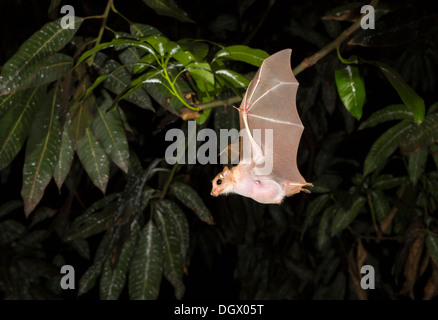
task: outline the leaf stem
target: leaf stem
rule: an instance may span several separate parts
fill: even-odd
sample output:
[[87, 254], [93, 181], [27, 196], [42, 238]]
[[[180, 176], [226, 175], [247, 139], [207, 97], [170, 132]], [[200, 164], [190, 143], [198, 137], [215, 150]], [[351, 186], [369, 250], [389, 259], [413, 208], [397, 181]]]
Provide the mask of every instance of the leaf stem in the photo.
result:
[[[96, 43], [95, 46], [99, 45], [102, 39], [104, 31], [106, 28], [107, 21], [110, 10], [110, 9], [113, 5], [113, 0], [108, 0], [105, 10], [103, 14], [103, 18], [102, 25], [99, 31], [99, 33], [96, 39]], [[93, 65], [95, 56], [95, 53], [93, 53], [91, 57], [87, 60], [89, 61], [87, 62], [90, 67]]]
[[179, 164], [177, 163], [175, 163], [175, 165], [173, 167], [169, 177], [167, 181], [165, 186], [164, 187], [160, 197], [160, 201], [163, 200], [166, 194], [171, 182], [173, 179], [173, 177], [175, 174]]

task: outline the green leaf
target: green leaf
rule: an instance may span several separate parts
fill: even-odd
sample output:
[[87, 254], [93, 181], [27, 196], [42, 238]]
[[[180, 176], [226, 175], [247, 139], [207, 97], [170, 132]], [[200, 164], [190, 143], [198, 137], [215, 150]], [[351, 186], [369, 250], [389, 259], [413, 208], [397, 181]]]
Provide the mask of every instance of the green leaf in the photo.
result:
[[332, 222], [331, 231], [331, 237], [336, 235], [350, 225], [354, 220], [358, 214], [360, 210], [366, 201], [362, 196], [356, 196], [351, 206], [347, 211], [342, 208], [337, 212]]
[[97, 110], [97, 115], [93, 123], [93, 127], [96, 137], [100, 144], [104, 149], [106, 153], [123, 172], [128, 173], [129, 161], [129, 148], [126, 136], [124, 131], [123, 124], [121, 120], [117, 109], [107, 112], [105, 112], [107, 108], [111, 106], [112, 102], [110, 98], [108, 103], [103, 103]]
[[26, 230], [25, 226], [21, 223], [17, 221], [11, 219], [9, 220], [1, 221], [0, 224], [0, 245], [3, 246], [9, 244], [14, 241], [19, 239], [24, 233]]
[[60, 78], [69, 71], [72, 66], [73, 60], [70, 56], [64, 54], [56, 53], [46, 58], [40, 63], [36, 65], [31, 65], [27, 66], [25, 70], [22, 71], [26, 73], [26, 77], [21, 82], [17, 82], [15, 90], [21, 90], [33, 87], [44, 85], [54, 81]]
[[147, 54], [137, 61], [138, 63], [135, 64], [133, 70], [134, 74], [137, 74], [146, 72], [147, 69], [151, 68], [151, 65], [156, 64], [156, 60], [154, 56], [150, 54]]
[[198, 125], [200, 126], [204, 124], [208, 119], [210, 114], [211, 114], [211, 108], [203, 110], [200, 113], [200, 117], [195, 120]]
[[195, 58], [191, 52], [180, 49], [181, 50], [177, 50], [172, 56], [172, 57], [183, 65], [186, 66], [196, 59]]
[[420, 177], [424, 172], [428, 154], [428, 150], [426, 149], [420, 149], [420, 150], [412, 154], [408, 155], [408, 171], [410, 179], [410, 180], [414, 186], [416, 185]]
[[79, 282], [79, 286], [78, 293], [79, 296], [87, 292], [94, 287], [97, 280], [102, 271], [103, 264], [106, 260], [105, 259], [109, 251], [110, 242], [110, 232], [106, 232], [104, 236], [99, 245], [96, 253], [94, 259], [93, 263], [87, 270], [81, 278]]
[[155, 51], [159, 53], [160, 56], [164, 56], [168, 51], [166, 49], [169, 41], [166, 37], [159, 35], [152, 35], [141, 39], [142, 42], [146, 42], [150, 44], [154, 49]]
[[368, 175], [380, 165], [384, 163], [391, 154], [397, 149], [401, 142], [406, 136], [412, 126], [412, 122], [408, 120], [403, 120], [403, 121], [389, 129], [383, 134], [375, 141], [366, 157], [364, 165], [364, 176]]
[[151, 8], [158, 14], [174, 18], [182, 22], [187, 22], [194, 23], [194, 21], [189, 17], [187, 13], [178, 7], [173, 0], [143, 0], [144, 3]]
[[373, 189], [378, 190], [382, 190], [380, 191], [391, 189], [399, 186], [405, 184], [407, 184], [409, 181], [407, 177], [394, 177], [391, 175], [381, 175], [374, 181], [372, 185]]
[[105, 192], [109, 177], [109, 161], [103, 149], [98, 142], [93, 133], [87, 128], [85, 131], [85, 136], [78, 142], [77, 151], [78, 156], [84, 168], [91, 179], [96, 186], [104, 193]]
[[170, 200], [163, 199], [165, 200], [159, 201], [156, 205], [158, 210], [163, 214], [167, 215], [171, 221], [176, 231], [178, 237], [182, 255], [184, 261], [186, 260], [187, 254], [189, 247], [189, 242], [190, 240], [188, 223], [186, 217], [184, 213], [177, 204]]
[[19, 208], [23, 206], [23, 202], [20, 200], [10, 200], [5, 203], [3, 203], [0, 207], [0, 218]]
[[24, 210], [27, 217], [32, 212], [43, 196], [45, 189], [52, 177], [59, 152], [62, 131], [60, 122], [57, 116], [60, 105], [60, 93], [56, 88], [51, 90], [42, 104], [34, 120], [26, 147], [25, 161], [23, 171], [23, 184], [21, 192], [24, 202]]
[[431, 114], [425, 117], [423, 122], [419, 125], [412, 125], [407, 135], [401, 142], [401, 152], [406, 153], [414, 152], [419, 149], [428, 147], [434, 144], [438, 139], [438, 114], [434, 113], [436, 114]]
[[435, 264], [438, 264], [438, 235], [432, 232], [428, 231], [427, 234], [426, 241], [425, 239], [426, 246], [433, 259], [435, 262]]
[[362, 115], [362, 111], [365, 100], [365, 87], [363, 78], [360, 73], [358, 67], [350, 65], [348, 65], [343, 69], [335, 70], [335, 79], [338, 93], [344, 105], [347, 109], [356, 119], [360, 120]]
[[113, 202], [112, 197], [104, 197], [102, 202], [108, 203], [104, 208], [97, 212], [89, 213], [90, 207], [87, 211], [74, 221], [71, 228], [68, 233], [67, 238], [68, 241], [87, 238], [108, 229], [110, 226], [117, 208], [117, 204]]
[[16, 88], [23, 79], [29, 78], [28, 70], [28, 66], [40, 64], [46, 58], [64, 47], [72, 38], [79, 28], [83, 19], [75, 16], [75, 29], [65, 29], [60, 25], [61, 18], [55, 21], [50, 22], [46, 24], [21, 45], [17, 52], [6, 62], [1, 71], [0, 84], [0, 96]]
[[35, 225], [45, 220], [52, 217], [59, 211], [56, 209], [45, 206], [41, 206], [36, 209], [32, 215], [32, 219], [29, 228], [31, 228]]
[[144, 50], [150, 53], [155, 56], [156, 54], [153, 48], [149, 45], [143, 42], [137, 40], [131, 39], [124, 39], [116, 38], [109, 42], [101, 43], [97, 45], [91, 49], [86, 51], [80, 56], [76, 65], [77, 66], [87, 59], [94, 55], [100, 55], [100, 62], [93, 61], [93, 65], [97, 66], [100, 70], [107, 57], [105, 54], [98, 52], [108, 48], [114, 47], [120, 50], [123, 48], [132, 46], [132, 47]]
[[213, 218], [210, 212], [197, 192], [188, 185], [184, 183], [176, 181], [171, 184], [170, 189], [170, 193], [174, 196], [183, 204], [190, 209], [197, 215], [199, 219], [209, 224], [214, 224]]
[[225, 69], [219, 69], [214, 72], [216, 76], [217, 76], [226, 81], [232, 88], [237, 89], [246, 89], [250, 82], [247, 78], [240, 74], [231, 70]]
[[190, 52], [193, 56], [196, 61], [202, 61], [207, 55], [209, 51], [209, 47], [207, 43], [201, 42], [197, 40], [191, 39], [183, 39], [177, 42], [182, 47], [185, 52]]
[[17, 104], [20, 100], [22, 97], [23, 93], [19, 92], [15, 92], [7, 95], [1, 96], [0, 97], [0, 119], [12, 108], [17, 105]]
[[370, 207], [371, 207], [376, 216], [378, 221], [380, 221], [386, 217], [389, 213], [391, 208], [390, 207], [390, 202], [388, 201], [388, 197], [381, 191], [372, 191], [370, 192], [371, 200]]
[[309, 226], [311, 225], [315, 218], [324, 207], [327, 202], [329, 198], [329, 194], [323, 194], [314, 199], [308, 206], [306, 212], [305, 218], [301, 232], [301, 239], [303, 239], [304, 235], [304, 234]]
[[318, 229], [317, 241], [318, 249], [322, 250], [329, 240], [328, 231], [329, 222], [332, 217], [336, 212], [338, 210], [337, 206], [334, 205], [330, 207], [324, 210], [324, 211], [321, 218]]
[[377, 65], [394, 88], [396, 90], [404, 104], [412, 110], [414, 119], [417, 123], [421, 123], [423, 121], [425, 113], [425, 107], [424, 100], [416, 94], [416, 93], [404, 80], [397, 71], [382, 63], [378, 62], [374, 62], [373, 64]]
[[[89, 128], [94, 118], [94, 109], [96, 100], [94, 95], [90, 95], [83, 100], [76, 102], [70, 109], [72, 116], [70, 128], [70, 137], [73, 143], [74, 148], [76, 149], [78, 142], [84, 137], [86, 129]], [[85, 83], [80, 85], [84, 85]]]
[[195, 81], [198, 89], [203, 92], [210, 92], [214, 91], [215, 82], [214, 75], [212, 72], [210, 65], [206, 62], [198, 62], [194, 61], [186, 65], [188, 71]]
[[40, 88], [30, 89], [21, 93], [17, 100], [17, 105], [8, 112], [5, 116], [0, 119], [0, 171], [4, 168], [15, 158], [16, 154], [20, 151], [29, 132], [32, 123], [35, 119], [35, 115], [40, 105], [45, 93], [43, 88], [39, 87]]
[[359, 127], [359, 130], [376, 126], [378, 124], [390, 121], [397, 120], [411, 119], [413, 117], [413, 113], [408, 107], [403, 104], [396, 104], [394, 105], [390, 105], [378, 111], [373, 113], [367, 120], [363, 121]]
[[139, 239], [130, 268], [129, 275], [129, 297], [133, 300], [150, 300], [157, 299], [159, 292], [163, 269], [163, 255], [162, 240], [158, 230], [150, 219], [139, 235]]
[[[154, 70], [147, 74], [152, 81], [145, 84], [144, 87], [150, 96], [156, 101], [164, 108], [170, 112], [175, 114], [179, 114], [180, 110], [183, 106], [183, 103], [166, 88], [163, 84], [163, 79], [160, 71], [156, 71]], [[186, 89], [188, 89], [186, 82], [178, 80], [175, 83], [175, 87], [179, 88], [178, 92], [187, 92]], [[170, 74], [175, 77], [173, 70], [170, 70]]]
[[[105, 88], [117, 94], [121, 93], [130, 85], [131, 81], [131, 77], [129, 73], [126, 69], [122, 68], [112, 73], [110, 73], [121, 66], [118, 62], [111, 59], [107, 60], [103, 66], [103, 55], [96, 55], [95, 63], [104, 74], [111, 74], [105, 79], [104, 84]], [[154, 111], [152, 104], [148, 95], [143, 90], [139, 89], [134, 92], [124, 99], [142, 108], [147, 110]]]
[[[105, 261], [102, 274], [100, 281], [100, 298], [104, 300], [116, 300], [120, 296], [125, 284], [127, 275], [137, 240], [139, 231], [139, 226], [137, 222], [132, 222], [130, 236], [125, 242], [118, 257], [115, 257], [111, 255]], [[114, 260], [115, 259], [117, 261], [113, 269], [111, 260]]]
[[182, 299], [185, 289], [183, 281], [183, 259], [181, 251], [180, 240], [177, 229], [169, 215], [167, 212], [162, 212], [154, 205], [154, 220], [160, 232], [163, 241], [162, 245], [164, 254], [164, 277], [172, 284], [175, 289], [175, 295], [177, 299]]
[[152, 26], [138, 23], [135, 23], [130, 25], [130, 31], [132, 35], [139, 39], [145, 37], [153, 35], [160, 35], [162, 34], [159, 30]]
[[69, 117], [64, 124], [63, 132], [62, 133], [60, 150], [58, 155], [58, 159], [55, 167], [53, 175], [55, 182], [57, 185], [59, 190], [61, 190], [62, 185], [66, 178], [70, 170], [74, 155], [74, 151], [73, 144], [70, 138], [70, 130], [71, 120]]
[[262, 50], [258, 49], [254, 49], [246, 46], [240, 45], [231, 46], [227, 47], [217, 52], [213, 60], [221, 59], [230, 59], [238, 61], [242, 61], [255, 66], [260, 67], [263, 62], [269, 55], [269, 54]]

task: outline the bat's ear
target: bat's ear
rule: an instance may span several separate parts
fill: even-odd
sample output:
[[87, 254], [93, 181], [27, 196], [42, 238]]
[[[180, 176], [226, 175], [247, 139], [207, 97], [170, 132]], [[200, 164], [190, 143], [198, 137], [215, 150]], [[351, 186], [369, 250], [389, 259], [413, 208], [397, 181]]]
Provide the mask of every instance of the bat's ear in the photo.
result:
[[229, 173], [230, 171], [228, 167], [226, 167], [222, 170], [224, 171], [222, 172], [224, 177], [226, 177]]

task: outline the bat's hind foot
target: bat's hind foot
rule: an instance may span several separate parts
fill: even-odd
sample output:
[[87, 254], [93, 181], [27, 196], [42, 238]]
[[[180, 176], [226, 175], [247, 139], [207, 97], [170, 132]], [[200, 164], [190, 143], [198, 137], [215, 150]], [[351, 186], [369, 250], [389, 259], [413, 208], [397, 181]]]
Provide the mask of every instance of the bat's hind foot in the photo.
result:
[[286, 181], [288, 182], [283, 182], [283, 186], [286, 187], [286, 194], [287, 196], [295, 194], [301, 192], [310, 193], [310, 191], [303, 187], [310, 186], [308, 187], [313, 187], [313, 184], [311, 183], [306, 183], [308, 182], [302, 183], [290, 182]]

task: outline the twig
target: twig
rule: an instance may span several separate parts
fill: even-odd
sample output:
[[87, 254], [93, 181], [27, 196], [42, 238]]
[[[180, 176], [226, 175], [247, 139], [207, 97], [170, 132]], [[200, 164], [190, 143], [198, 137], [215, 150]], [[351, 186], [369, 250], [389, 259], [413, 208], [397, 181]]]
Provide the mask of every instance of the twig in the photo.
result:
[[[106, 26], [107, 20], [109, 13], [110, 10], [113, 4], [113, 0], [108, 0], [108, 1], [107, 5], [103, 14], [103, 18], [102, 25], [99, 31], [99, 33], [96, 39], [96, 46], [99, 45], [100, 42], [103, 36], [104, 31]], [[92, 66], [94, 61], [95, 56], [95, 52], [88, 60], [88, 65], [91, 66]]]
[[[298, 66], [293, 69], [293, 72], [295, 76], [307, 68], [316, 64], [319, 60], [338, 47], [353, 33], [360, 27], [362, 17], [361, 17], [348, 28], [341, 33], [335, 40], [330, 43], [313, 55], [309, 57], [304, 59]], [[376, 7], [379, 1], [380, 0], [372, 0], [370, 4], [372, 7]]]

